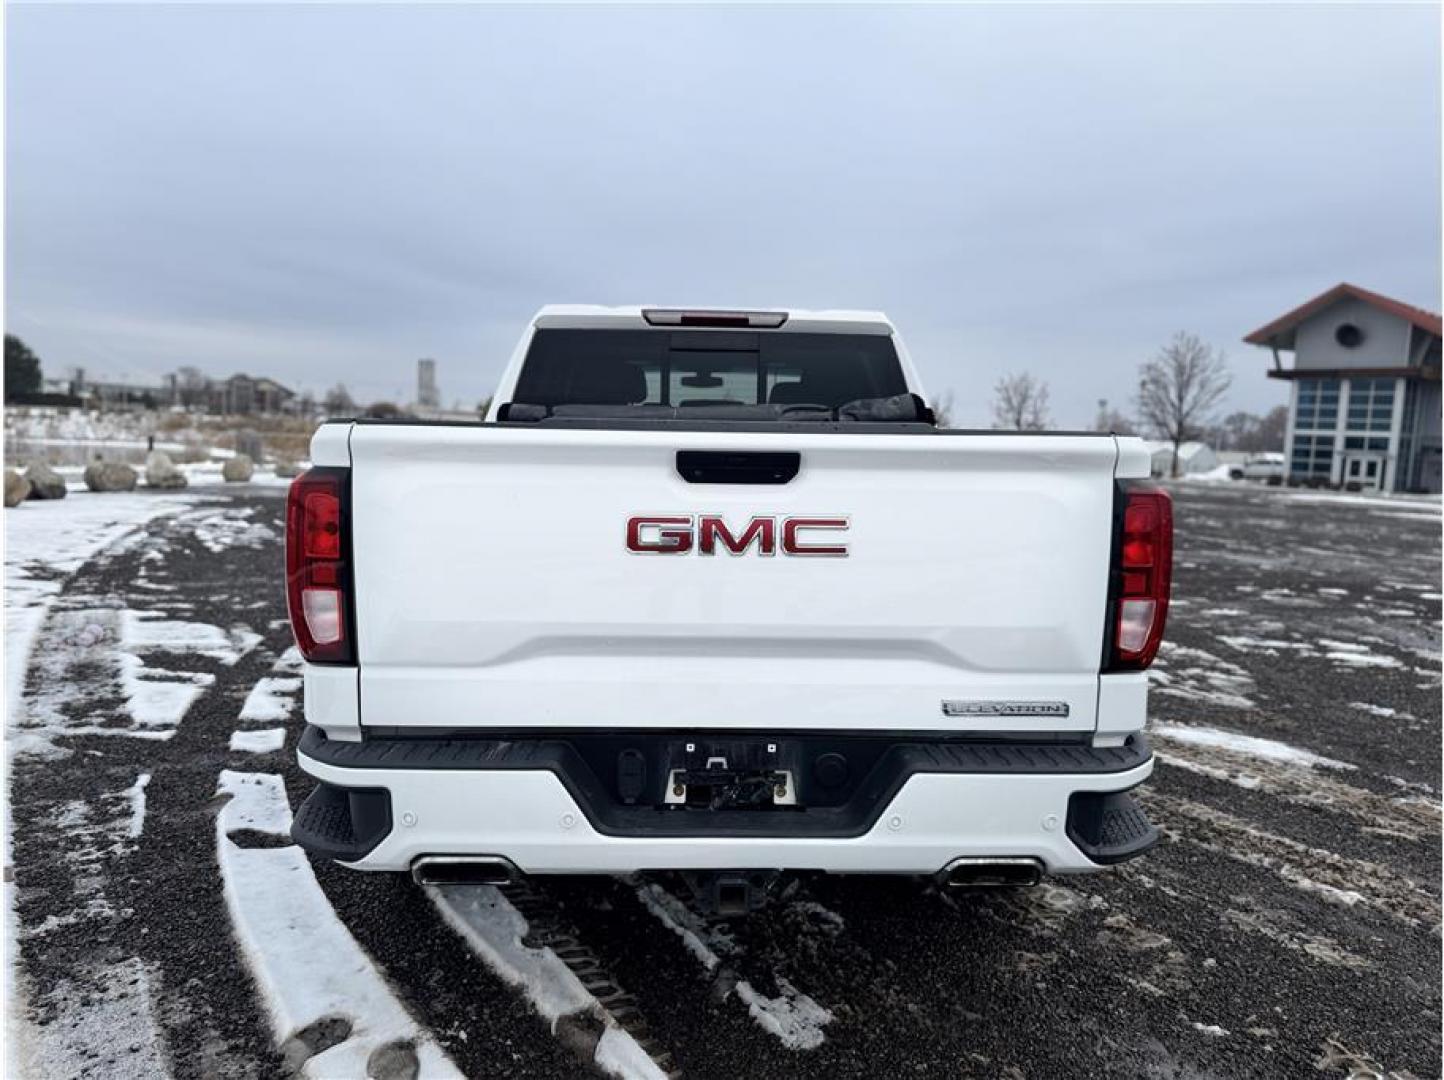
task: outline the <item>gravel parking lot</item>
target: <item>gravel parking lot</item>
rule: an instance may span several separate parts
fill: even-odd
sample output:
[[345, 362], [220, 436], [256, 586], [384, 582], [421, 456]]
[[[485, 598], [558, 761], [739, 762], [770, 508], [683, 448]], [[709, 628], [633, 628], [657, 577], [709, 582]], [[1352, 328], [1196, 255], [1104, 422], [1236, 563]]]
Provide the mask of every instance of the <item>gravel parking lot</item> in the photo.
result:
[[12, 1069], [34, 1076], [442, 1075], [544, 1077], [597, 1074], [719, 1076], [1440, 1076], [1440, 508], [1436, 502], [1304, 494], [1235, 483], [1178, 487], [1175, 605], [1151, 700], [1158, 768], [1141, 798], [1166, 838], [1150, 855], [1111, 871], [1003, 895], [945, 894], [923, 880], [797, 880], [765, 914], [728, 922], [700, 915], [675, 880], [541, 879], [519, 888], [424, 891], [397, 875], [362, 875], [306, 860], [284, 837], [287, 814], [310, 791], [292, 756], [300, 728], [299, 680], [279, 585], [282, 488], [239, 487], [174, 495], [81, 496], [6, 511], [12, 839], [6, 873], [19, 949]]

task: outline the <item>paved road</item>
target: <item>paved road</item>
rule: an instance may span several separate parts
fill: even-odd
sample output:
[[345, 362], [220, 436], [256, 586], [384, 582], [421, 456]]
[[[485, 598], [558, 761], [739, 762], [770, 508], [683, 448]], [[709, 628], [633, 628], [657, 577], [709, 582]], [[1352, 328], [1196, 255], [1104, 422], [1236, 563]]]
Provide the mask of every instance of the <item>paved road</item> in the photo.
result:
[[[1152, 699], [1160, 766], [1142, 798], [1167, 838], [1150, 856], [1110, 872], [1002, 896], [945, 895], [916, 880], [802, 880], [766, 914], [728, 924], [699, 916], [675, 881], [542, 880], [523, 890], [430, 896], [401, 878], [299, 864], [278, 817], [309, 790], [291, 759], [300, 724], [294, 665], [279, 592], [280, 492], [237, 490], [190, 496], [64, 575], [39, 629], [24, 686], [21, 752], [13, 763], [13, 877], [26, 1013], [21, 1050], [37, 1074], [91, 1076], [357, 1075], [404, 1076], [451, 1067], [469, 1076], [547, 1077], [658, 1069], [690, 1077], [1069, 1076], [1440, 1075], [1440, 530], [1438, 508], [1312, 501], [1258, 488], [1195, 486], [1178, 490], [1177, 602]], [[314, 957], [294, 951], [301, 931], [333, 951]], [[27, 507], [7, 514], [7, 530], [23, 529]]]

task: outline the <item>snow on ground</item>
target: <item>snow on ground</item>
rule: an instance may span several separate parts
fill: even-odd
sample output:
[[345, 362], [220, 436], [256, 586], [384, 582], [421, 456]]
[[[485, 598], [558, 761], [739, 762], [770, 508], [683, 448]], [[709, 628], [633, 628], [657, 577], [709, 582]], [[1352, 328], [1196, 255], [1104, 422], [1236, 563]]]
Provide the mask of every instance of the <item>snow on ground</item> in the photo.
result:
[[152, 969], [138, 958], [130, 957], [113, 962], [98, 962], [83, 985], [60, 985], [54, 996], [70, 1002], [85, 1000], [85, 1007], [62, 1008], [59, 1017], [43, 1027], [17, 1023], [8, 1027], [6, 1076], [33, 1078], [101, 1076], [108, 1080], [149, 1080], [173, 1075], [163, 1053], [160, 1024], [153, 1008]]
[[1149, 683], [1157, 693], [1238, 709], [1251, 709], [1255, 704], [1248, 695], [1254, 690], [1254, 681], [1245, 669], [1202, 649], [1178, 645], [1164, 639], [1157, 659], [1148, 672]]
[[1420, 513], [1431, 510], [1436, 520], [1444, 508], [1444, 502], [1439, 495], [1401, 495], [1365, 494], [1341, 492], [1295, 492], [1289, 491], [1282, 496], [1291, 501], [1303, 503], [1320, 503], [1359, 506], [1374, 509], [1386, 509], [1396, 511], [1408, 511]]
[[[226, 900], [243, 956], [261, 993], [287, 1064], [305, 1076], [322, 1078], [375, 1076], [375, 1063], [382, 1058], [405, 1062], [389, 1075], [425, 1078], [460, 1078], [462, 1074], [398, 1002], [373, 963], [342, 924], [319, 887], [303, 850], [288, 842], [291, 814], [280, 775], [222, 771], [217, 793], [231, 796], [217, 817], [216, 844]], [[287, 838], [284, 846], [248, 847], [236, 842], [243, 831]]]
[[1324, 757], [1307, 750], [1269, 739], [1246, 735], [1217, 728], [1156, 721], [1148, 728], [1151, 735], [1186, 744], [1223, 749], [1247, 756], [1286, 764], [1342, 770], [1353, 770], [1355, 765]]
[[247, 649], [259, 640], [259, 636], [240, 628], [228, 632], [213, 624], [163, 619], [158, 612], [124, 610], [121, 619], [121, 641], [124, 648], [137, 651], [149, 650], [177, 653], [194, 653], [215, 659], [231, 667]]
[[609, 1074], [631, 1080], [662, 1080], [665, 1075], [629, 1033], [619, 1028], [572, 971], [550, 949], [529, 947], [523, 943], [530, 929], [525, 917], [494, 886], [427, 886], [427, 891], [445, 921], [452, 927], [500, 978], [522, 990], [538, 1013], [555, 1029], [559, 1021], [568, 1016], [592, 1015], [607, 1025], [594, 1053], [594, 1062]]
[[145, 790], [151, 779], [151, 773], [140, 773], [135, 784], [123, 792], [129, 802], [130, 812], [126, 833], [129, 838], [137, 839], [142, 835], [146, 808], [146, 799]]
[[[35, 500], [4, 511], [5, 642], [4, 647], [5, 716], [4, 787], [8, 792], [11, 756], [18, 747], [13, 737], [22, 716], [23, 691], [34, 639], [65, 577], [73, 573], [92, 555], [153, 518], [175, 513], [195, 502], [186, 496], [113, 493], [51, 501]], [[7, 870], [3, 886], [6, 937], [13, 942], [17, 931], [11, 875], [10, 811], [7, 797], [0, 832], [0, 855]], [[13, 965], [5, 964], [6, 999], [14, 1003]], [[16, 1034], [7, 1014], [6, 1030]]]
[[[792, 1051], [814, 1049], [825, 1041], [823, 1027], [832, 1021], [834, 1015], [775, 971], [773, 977], [781, 996], [774, 998], [759, 993], [748, 981], [739, 979], [733, 988], [754, 1019]], [[710, 973], [722, 964], [724, 956], [734, 951], [735, 943], [725, 931], [712, 927], [677, 898], [654, 882], [638, 887], [637, 895], [646, 908], [681, 939], [685, 946]]]
[[281, 540], [269, 526], [253, 520], [258, 510], [253, 506], [238, 506], [220, 507], [206, 506], [185, 514], [183, 520], [199, 542], [212, 552], [219, 554], [232, 547], [241, 546], [262, 549], [276, 546]]
[[229, 749], [233, 751], [257, 753], [270, 753], [278, 751], [284, 746], [285, 731], [282, 727], [252, 731], [237, 731], [230, 734]]
[[[260, 679], [248, 693], [239, 715], [240, 721], [288, 721], [303, 683], [300, 676], [268, 676]], [[277, 668], [282, 664], [278, 661]]]
[[1363, 702], [1350, 702], [1349, 707], [1365, 712], [1373, 716], [1383, 718], [1392, 718], [1401, 717], [1407, 719], [1413, 719], [1407, 714], [1402, 714], [1394, 708]]

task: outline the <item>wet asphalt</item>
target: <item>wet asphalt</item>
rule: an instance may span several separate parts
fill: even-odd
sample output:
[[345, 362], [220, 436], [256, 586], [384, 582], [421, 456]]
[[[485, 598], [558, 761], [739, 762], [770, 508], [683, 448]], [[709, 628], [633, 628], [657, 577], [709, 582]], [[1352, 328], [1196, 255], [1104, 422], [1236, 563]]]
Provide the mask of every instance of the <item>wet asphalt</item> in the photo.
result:
[[[631, 1000], [672, 1067], [686, 1077], [1073, 1076], [1440, 1076], [1440, 529], [1437, 511], [1311, 501], [1248, 485], [1177, 488], [1175, 605], [1150, 704], [1160, 764], [1140, 798], [1166, 837], [1147, 857], [1093, 876], [1050, 879], [1038, 889], [996, 895], [948, 894], [915, 879], [804, 878], [760, 915], [710, 925], [730, 942], [726, 962], [709, 972], [639, 899], [636, 882], [582, 878], [537, 880], [537, 902], [584, 945]], [[99, 734], [58, 736], [64, 756], [15, 760], [11, 783], [20, 968], [28, 1018], [60, 1075], [127, 1075], [270, 1076], [283, 1072], [275, 1040], [231, 931], [215, 857], [216, 778], [224, 767], [282, 772], [294, 807], [311, 787], [293, 763], [297, 719], [280, 754], [244, 756], [226, 748], [243, 699], [289, 644], [279, 583], [280, 492], [233, 488], [206, 496], [260, 524], [265, 535], [216, 550], [178, 519], [164, 519], [97, 556], [66, 580], [40, 635], [26, 686], [26, 704], [70, 724], [125, 727], [125, 704], [112, 672], [74, 644], [74, 634], [122, 608], [248, 630], [260, 638], [232, 663], [194, 655], [174, 663], [212, 678], [168, 741]], [[317, 879], [346, 926], [387, 975], [399, 999], [469, 1076], [587, 1076], [593, 1067], [464, 946], [407, 879], [316, 864]], [[756, 1021], [734, 989], [740, 979], [771, 995], [785, 982], [831, 1012], [820, 1047], [792, 1051]], [[142, 772], [150, 772], [144, 832], [117, 838], [101, 812]], [[1211, 745], [1215, 729], [1273, 741], [1263, 746]]]

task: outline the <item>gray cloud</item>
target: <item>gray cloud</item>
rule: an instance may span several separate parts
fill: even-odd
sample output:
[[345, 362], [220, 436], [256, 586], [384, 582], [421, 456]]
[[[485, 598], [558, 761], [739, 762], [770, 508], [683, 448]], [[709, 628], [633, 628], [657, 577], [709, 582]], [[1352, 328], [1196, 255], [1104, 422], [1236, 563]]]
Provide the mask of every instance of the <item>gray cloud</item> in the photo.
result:
[[992, 384], [1004, 371], [1030, 369], [1051, 380], [1058, 421], [1086, 423], [1099, 396], [1128, 406], [1138, 364], [1176, 329], [1187, 328], [1229, 348], [1237, 376], [1229, 406], [1262, 411], [1284, 397], [1263, 375], [1268, 356], [1238, 342], [1244, 333], [1342, 278], [1428, 306], [1439, 294], [1439, 13], [1431, 7], [910, 8], [12, 7], [8, 10], [7, 321], [52, 365], [160, 373], [186, 362], [217, 372], [260, 370], [317, 390], [343, 379], [363, 398], [409, 394], [415, 357], [436, 356], [445, 395], [470, 402], [486, 395], [526, 317], [548, 300], [882, 307], [898, 321], [933, 391], [954, 390], [960, 420], [985, 423]]

